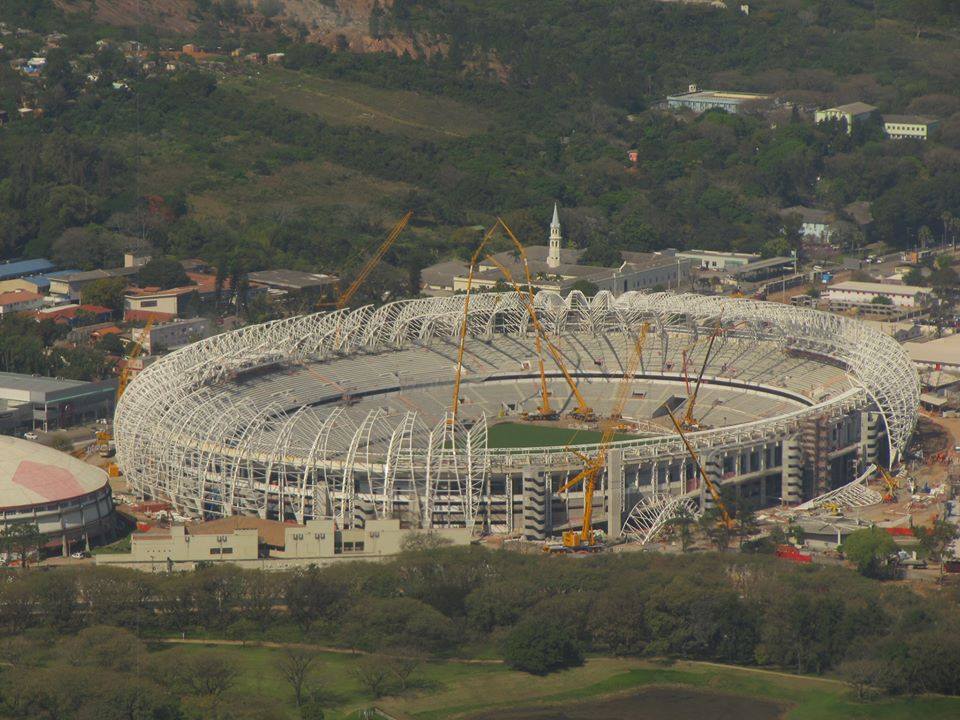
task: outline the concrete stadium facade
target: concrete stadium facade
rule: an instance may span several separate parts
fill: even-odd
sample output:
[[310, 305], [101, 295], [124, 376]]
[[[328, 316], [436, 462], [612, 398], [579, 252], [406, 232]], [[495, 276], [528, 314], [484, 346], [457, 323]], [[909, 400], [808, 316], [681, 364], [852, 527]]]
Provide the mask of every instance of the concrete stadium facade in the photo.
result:
[[[207, 517], [247, 514], [299, 521], [332, 516], [343, 527], [357, 527], [372, 518], [398, 518], [413, 527], [464, 527], [541, 537], [578, 524], [584, 510], [581, 492], [555, 492], [597, 446], [493, 447], [488, 428], [536, 407], [538, 377], [529, 315], [514, 293], [485, 293], [471, 297], [460, 409], [455, 424], [450, 413], [458, 334], [463, 320], [464, 296], [401, 301], [378, 307], [290, 318], [215, 336], [173, 352], [144, 370], [129, 387], [116, 410], [115, 429], [118, 462], [132, 487], [143, 496], [171, 500], [182, 513]], [[703, 374], [709, 424], [688, 435], [711, 478], [760, 505], [804, 500], [844, 484], [870, 463], [891, 461], [906, 446], [916, 421], [920, 381], [907, 355], [894, 340], [854, 320], [807, 309], [748, 300], [669, 293], [582, 296], [540, 292], [535, 299], [538, 314], [592, 408], [608, 413], [630, 349], [643, 323], [650, 327], [636, 388], [623, 416], [636, 420], [638, 436], [611, 444], [595, 501], [594, 520], [616, 536], [625, 527], [654, 523], [679, 502], [701, 510], [710, 502], [677, 435], [653, 419], [664, 407], [685, 397], [683, 362], [698, 370], [716, 324], [725, 326]], [[547, 369], [554, 405], [573, 406], [559, 369], [548, 357]]]

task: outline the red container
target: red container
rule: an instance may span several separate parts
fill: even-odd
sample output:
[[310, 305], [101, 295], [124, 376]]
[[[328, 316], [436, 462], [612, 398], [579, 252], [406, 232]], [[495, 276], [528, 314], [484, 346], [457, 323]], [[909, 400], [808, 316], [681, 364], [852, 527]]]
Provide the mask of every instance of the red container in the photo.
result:
[[914, 535], [912, 527], [887, 527], [883, 529], [889, 534], [895, 536], [912, 536]]
[[789, 545], [778, 545], [776, 552], [776, 556], [780, 558], [793, 562], [804, 564], [812, 563], [812, 555], [802, 553], [794, 547]]

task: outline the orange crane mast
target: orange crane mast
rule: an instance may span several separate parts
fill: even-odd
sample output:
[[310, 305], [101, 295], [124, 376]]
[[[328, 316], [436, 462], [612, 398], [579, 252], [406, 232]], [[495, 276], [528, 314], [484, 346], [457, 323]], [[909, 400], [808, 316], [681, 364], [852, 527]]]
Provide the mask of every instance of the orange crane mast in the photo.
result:
[[[141, 332], [139, 340], [135, 342], [133, 348], [130, 352], [126, 363], [120, 374], [115, 399], [115, 407], [123, 395], [132, 377], [131, 361], [136, 360], [142, 353], [145, 341], [149, 336], [154, 323], [154, 318], [150, 317]], [[99, 431], [96, 435], [96, 446], [101, 457], [108, 457], [110, 453], [109, 443], [113, 438], [111, 431]], [[116, 463], [111, 463], [108, 468], [109, 475], [114, 478], [120, 474]]]
[[[558, 415], [551, 407], [544, 365], [541, 338], [546, 339], [533, 307], [534, 288], [525, 249], [506, 223], [500, 217], [486, 233], [472, 256], [468, 270], [463, 322], [460, 329], [453, 398], [451, 406], [451, 421], [455, 423], [459, 408], [463, 358], [465, 347], [474, 274], [481, 255], [499, 226], [503, 228], [516, 249], [521, 259], [527, 283], [527, 291], [525, 295], [513, 280], [508, 270], [504, 276], [509, 280], [527, 308], [537, 332], [535, 342], [540, 374], [541, 388], [541, 404], [537, 414], [542, 418], [553, 419]], [[489, 255], [488, 260], [505, 272], [504, 266]], [[573, 383], [567, 372], [561, 367], [569, 382]], [[589, 410], [585, 403], [581, 403], [581, 409]], [[556, 358], [558, 354], [554, 348], [550, 351]]]
[[[504, 229], [519, 252], [527, 283], [527, 298], [526, 305], [535, 329], [535, 350], [537, 355], [541, 389], [541, 402], [536, 419], [554, 420], [560, 414], [552, 409], [549, 399], [549, 393], [544, 364], [541, 334], [536, 328], [539, 323], [534, 307], [534, 289], [528, 261], [528, 257], [524, 247], [514, 234], [505, 221], [498, 217], [498, 221]], [[491, 261], [500, 268], [502, 272], [506, 271], [506, 277], [511, 280], [509, 271], [490, 257]]]

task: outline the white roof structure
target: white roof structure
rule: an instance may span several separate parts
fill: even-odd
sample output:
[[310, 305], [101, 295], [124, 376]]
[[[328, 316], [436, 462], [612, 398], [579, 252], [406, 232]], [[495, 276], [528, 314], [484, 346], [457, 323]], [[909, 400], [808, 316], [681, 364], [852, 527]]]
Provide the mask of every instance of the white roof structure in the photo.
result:
[[[428, 528], [455, 521], [474, 526], [488, 477], [515, 476], [529, 467], [569, 467], [597, 450], [596, 443], [517, 448], [488, 446], [487, 417], [495, 417], [501, 402], [486, 403], [489, 396], [520, 402], [536, 379], [520, 362], [533, 356], [528, 308], [512, 293], [482, 293], [470, 298], [460, 416], [452, 418], [450, 404], [457, 343], [465, 316], [465, 296], [407, 300], [371, 307], [287, 318], [214, 336], [169, 354], [138, 374], [119, 402], [114, 422], [118, 462], [132, 487], [192, 512], [306, 518], [335, 515], [346, 526], [359, 514], [389, 517], [400, 504]], [[668, 383], [682, 384], [681, 349], [690, 347], [691, 338], [711, 334], [722, 319], [730, 325], [713, 357], [710, 382], [736, 384], [754, 397], [761, 387], [774, 387], [783, 401], [779, 410], [690, 433], [690, 443], [702, 454], [747, 443], [776, 442], [808, 422], [870, 407], [883, 416], [891, 457], [903, 450], [916, 423], [920, 386], [916, 370], [899, 344], [882, 333], [846, 317], [778, 304], [690, 294], [601, 292], [592, 297], [543, 291], [535, 295], [536, 313], [547, 337], [554, 337], [598, 409], [623, 363], [637, 328], [646, 323], [650, 332], [643, 358], [645, 372]], [[640, 464], [687, 457], [685, 446], [671, 430], [613, 442], [626, 463]], [[598, 365], [589, 347], [606, 359]], [[566, 395], [558, 384], [554, 400]], [[548, 363], [550, 377], [560, 374]]]
[[912, 297], [919, 293], [926, 294], [932, 293], [932, 287], [928, 287], [907, 285], [899, 285], [869, 282], [851, 281], [846, 281], [831, 285], [826, 288], [827, 291], [835, 291], [856, 292], [873, 293], [881, 295], [900, 295]]
[[904, 348], [914, 363], [919, 365], [938, 366], [942, 368], [960, 368], [960, 334], [955, 334], [927, 342], [910, 342], [904, 344]]
[[69, 455], [38, 443], [7, 436], [0, 436], [0, 509], [5, 510], [60, 502], [83, 496], [103, 488], [108, 482], [108, 476], [101, 469], [83, 462]]

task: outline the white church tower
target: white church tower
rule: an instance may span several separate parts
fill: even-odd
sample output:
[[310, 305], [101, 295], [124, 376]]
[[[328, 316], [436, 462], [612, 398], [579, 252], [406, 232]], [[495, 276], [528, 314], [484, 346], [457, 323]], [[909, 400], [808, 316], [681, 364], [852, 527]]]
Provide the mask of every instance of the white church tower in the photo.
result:
[[550, 226], [549, 243], [549, 247], [547, 259], [547, 266], [551, 268], [557, 268], [561, 265], [560, 251], [562, 238], [557, 205], [555, 202], [552, 221]]

